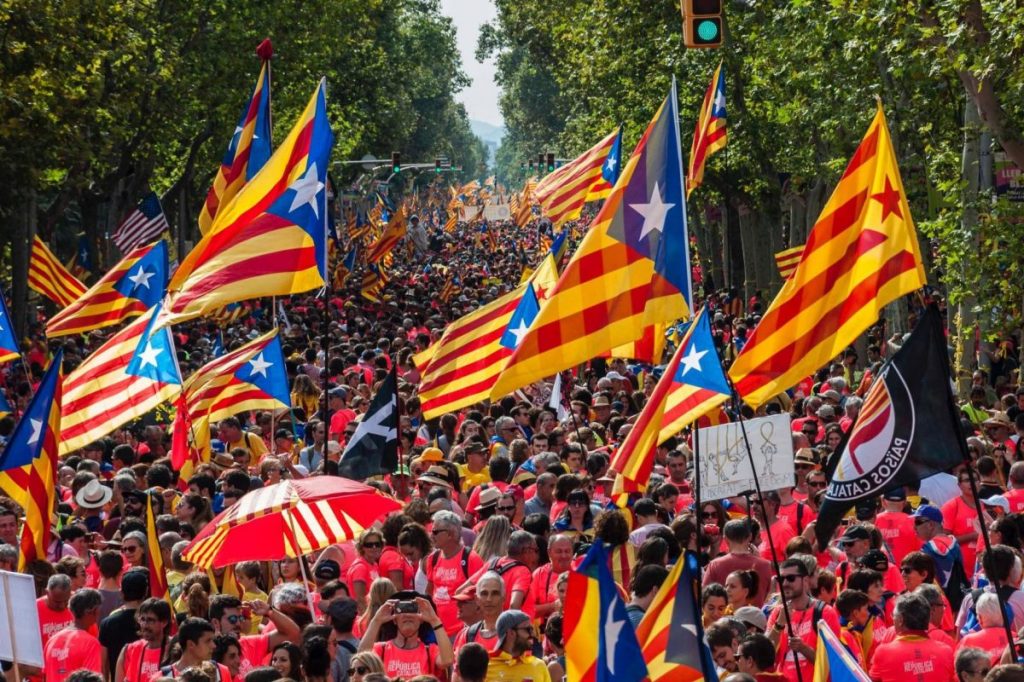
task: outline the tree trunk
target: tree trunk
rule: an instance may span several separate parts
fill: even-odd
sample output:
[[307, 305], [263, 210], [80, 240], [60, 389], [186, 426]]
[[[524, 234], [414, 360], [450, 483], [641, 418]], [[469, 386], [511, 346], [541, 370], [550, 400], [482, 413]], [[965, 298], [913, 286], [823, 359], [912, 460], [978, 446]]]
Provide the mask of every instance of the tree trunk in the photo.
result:
[[[978, 202], [980, 157], [979, 128], [981, 122], [976, 108], [971, 101], [971, 94], [966, 93], [967, 102], [964, 111], [964, 141], [962, 151], [962, 179], [964, 183], [961, 224], [963, 233], [968, 236], [975, 253], [978, 248]], [[966, 266], [960, 274], [966, 286], [964, 295], [958, 303], [955, 318], [955, 339], [953, 372], [961, 395], [965, 396], [970, 384], [971, 373], [976, 361], [978, 350], [975, 343], [975, 329], [977, 324], [975, 286], [971, 286], [968, 278], [976, 276], [968, 273]]]
[[9, 214], [12, 238], [11, 243], [11, 262], [12, 287], [11, 291], [13, 323], [18, 339], [23, 338], [26, 334], [29, 319], [28, 292], [28, 265], [30, 245], [35, 232], [34, 227], [36, 207], [34, 191], [30, 191], [19, 208]]
[[757, 287], [757, 259], [756, 254], [758, 246], [756, 233], [757, 229], [757, 222], [750, 209], [745, 205], [738, 205], [736, 212], [740, 238], [742, 258], [742, 271], [743, 277], [741, 285], [743, 290], [743, 298], [747, 301]]

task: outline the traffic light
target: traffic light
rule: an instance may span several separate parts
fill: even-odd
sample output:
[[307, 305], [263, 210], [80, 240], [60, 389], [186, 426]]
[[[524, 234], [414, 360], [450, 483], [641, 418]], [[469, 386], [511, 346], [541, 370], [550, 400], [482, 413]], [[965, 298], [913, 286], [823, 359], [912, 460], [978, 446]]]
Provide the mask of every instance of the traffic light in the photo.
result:
[[395, 174], [401, 173], [400, 153], [396, 151], [391, 152], [392, 172]]
[[435, 173], [439, 173], [438, 174], [442, 172], [442, 166], [441, 159], [436, 157], [435, 162]]
[[529, 172], [531, 175], [534, 171], [535, 165], [534, 166], [534, 161], [531, 159], [529, 159], [528, 164]]
[[689, 48], [717, 48], [722, 46], [723, 40], [723, 0], [681, 0], [681, 8], [683, 20], [684, 45]]
[[549, 173], [555, 171], [555, 157], [554, 153], [549, 152], [546, 156], [547, 170]]
[[538, 156], [537, 166], [538, 172], [543, 172], [545, 167], [545, 154], [541, 152]]

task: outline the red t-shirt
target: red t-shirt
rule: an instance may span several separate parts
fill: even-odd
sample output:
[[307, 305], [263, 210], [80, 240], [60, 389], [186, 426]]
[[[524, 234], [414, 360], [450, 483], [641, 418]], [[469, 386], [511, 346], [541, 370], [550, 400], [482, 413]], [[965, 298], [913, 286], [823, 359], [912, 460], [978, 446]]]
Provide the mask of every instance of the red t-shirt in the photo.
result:
[[1019, 513], [1024, 510], [1024, 489], [1010, 489], [1005, 492], [1004, 496], [1010, 504], [1010, 513]]
[[378, 565], [371, 563], [363, 557], [357, 557], [348, 568], [347, 575], [347, 583], [350, 595], [355, 597], [354, 584], [357, 580], [364, 583], [367, 594], [373, 581], [380, 577]]
[[390, 677], [399, 677], [406, 679], [421, 675], [433, 675], [438, 654], [438, 646], [434, 644], [427, 645], [421, 642], [417, 648], [411, 649], [402, 649], [389, 640], [388, 642], [378, 642], [373, 645], [373, 650], [384, 663], [384, 673]]
[[243, 636], [239, 639], [239, 643], [241, 651], [241, 660], [239, 668], [239, 677], [243, 678], [250, 671], [255, 668], [262, 666], [270, 648], [269, 646], [270, 636], [265, 634], [259, 635], [251, 635]]
[[[813, 510], [807, 505], [797, 501], [784, 505], [780, 505], [777, 515], [778, 520], [787, 522], [797, 533], [801, 533], [811, 521], [815, 520], [817, 516]], [[802, 507], [802, 510], [798, 511], [798, 507]]]
[[356, 417], [356, 413], [352, 410], [348, 408], [342, 408], [331, 415], [329, 435], [333, 436], [339, 434], [343, 434], [347, 425]]
[[920, 635], [902, 635], [893, 641], [878, 647], [871, 658], [869, 675], [875, 682], [947, 682], [957, 679], [955, 674], [953, 649], [948, 645]]
[[921, 550], [922, 542], [917, 536], [914, 529], [914, 522], [911, 516], [903, 512], [890, 512], [886, 511], [878, 514], [875, 523], [892, 553], [896, 565], [898, 566], [909, 552]]
[[66, 608], [62, 611], [55, 611], [49, 608], [46, 603], [46, 597], [37, 599], [37, 608], [38, 612], [42, 638], [42, 645], [44, 649], [52, 636], [65, 629], [72, 627], [74, 622], [74, 618], [70, 610]]
[[980, 649], [989, 654], [992, 667], [998, 664], [1007, 645], [1006, 630], [1001, 626], [983, 628], [979, 631], [970, 633], [962, 638], [956, 646], [956, 654], [963, 648], [972, 647]]
[[[781, 562], [786, 559], [785, 550], [787, 543], [792, 539], [798, 535], [790, 524], [778, 518], [770, 527], [768, 531], [774, 545], [776, 561]], [[767, 560], [771, 561], [772, 558], [771, 545], [766, 537], [762, 539], [759, 549], [761, 557]]]
[[[488, 651], [492, 651], [497, 645], [499, 640], [495, 631], [489, 636], [484, 635], [483, 627], [477, 627], [478, 623], [471, 626], [466, 626], [461, 629], [456, 636], [453, 645], [453, 650], [458, 651], [466, 644], [470, 642], [478, 643]], [[471, 627], [477, 632], [471, 640], [469, 637], [469, 631]]]
[[[520, 563], [502, 572], [502, 576], [506, 589], [504, 604], [504, 610], [510, 609], [513, 592], [518, 591], [525, 595], [522, 605], [518, 607], [532, 619], [535, 614], [533, 587], [533, 577], [531, 571], [526, 565]], [[471, 581], [474, 585], [487, 570], [498, 570], [512, 563], [514, 559], [503, 557], [496, 561], [492, 560], [485, 564], [470, 577]]]
[[556, 601], [558, 597], [557, 590], [557, 583], [559, 574], [555, 573], [551, 563], [546, 563], [536, 569], [533, 573], [533, 580], [534, 588], [533, 592], [534, 604], [538, 606], [552, 603]]
[[398, 571], [402, 572], [403, 576], [402, 583], [404, 590], [412, 590], [416, 569], [395, 547], [386, 546], [383, 550], [377, 566], [379, 575], [385, 577], [390, 578], [391, 572]]
[[445, 558], [442, 553], [428, 555], [426, 563], [427, 577], [432, 587], [432, 596], [438, 616], [441, 620], [449, 637], [458, 632], [463, 625], [458, 616], [458, 605], [452, 598], [459, 586], [466, 582], [467, 577], [477, 573], [483, 566], [484, 561], [475, 553], [470, 551], [466, 560], [466, 571], [462, 568], [463, 552], [462, 549], [450, 558]]
[[[962, 498], [958, 497], [942, 505], [943, 527], [956, 536], [976, 531], [977, 511], [972, 505], [968, 505]], [[975, 562], [977, 552], [974, 543], [959, 543], [963, 559], [963, 564], [967, 577], [974, 576]]]
[[771, 562], [753, 554], [737, 554], [727, 553], [711, 561], [704, 574], [703, 581], [704, 586], [714, 583], [724, 585], [729, 574], [739, 570], [754, 570], [759, 576], [758, 592], [754, 597], [754, 602], [758, 604], [764, 603], [773, 575]]
[[102, 674], [102, 650], [98, 639], [88, 632], [71, 627], [53, 634], [49, 639], [44, 650], [44, 668], [46, 682], [62, 682], [73, 672], [80, 669], [85, 669]]
[[[803, 611], [795, 610], [791, 605], [789, 610], [794, 634], [814, 650], [817, 644], [817, 632], [813, 626], [813, 616], [814, 610], [813, 605]], [[780, 634], [776, 658], [778, 672], [783, 674], [792, 682], [799, 682], [793, 654], [789, 651], [788, 628]], [[832, 606], [826, 605], [822, 611], [821, 619], [836, 633], [840, 632], [839, 619], [836, 611]], [[800, 673], [804, 681], [813, 679], [814, 664], [802, 655], [797, 653], [800, 666]], [[768, 620], [768, 628], [774, 627], [783, 608], [779, 605], [773, 611]]]
[[138, 640], [127, 645], [124, 650], [124, 682], [148, 682], [153, 679], [160, 676], [160, 667], [161, 647], [150, 648], [144, 640]]

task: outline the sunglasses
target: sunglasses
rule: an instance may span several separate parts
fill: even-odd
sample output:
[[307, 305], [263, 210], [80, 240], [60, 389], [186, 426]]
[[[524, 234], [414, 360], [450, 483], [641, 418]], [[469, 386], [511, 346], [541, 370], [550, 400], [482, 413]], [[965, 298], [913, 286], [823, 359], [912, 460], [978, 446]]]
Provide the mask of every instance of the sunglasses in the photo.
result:
[[242, 615], [229, 615], [225, 617], [228, 622], [233, 625], [238, 624], [248, 619]]
[[442, 529], [432, 529], [430, 533], [432, 536], [436, 536], [442, 533], [447, 532], [447, 529], [440, 528]]
[[804, 578], [807, 576], [791, 574], [786, 575], [782, 575], [781, 578], [783, 582], [788, 583], [795, 582], [800, 579]]
[[383, 542], [366, 542], [368, 543], [363, 543], [362, 547], [365, 549], [374, 549], [383, 547]]
[[141, 549], [140, 547], [132, 547], [126, 546], [122, 548], [122, 553], [127, 554], [133, 553]]
[[915, 569], [913, 569], [909, 567], [901, 567], [899, 572], [903, 575], [906, 575], [911, 573]]
[[573, 500], [568, 502], [568, 506], [575, 506], [584, 507], [588, 506], [589, 502], [582, 500]]
[[516, 508], [515, 506], [498, 506], [497, 509], [498, 512], [514, 512]]
[[361, 666], [356, 666], [347, 670], [347, 674], [350, 676], [357, 674], [361, 675], [365, 675], [370, 672], [369, 668]]
[[702, 512], [702, 518], [707, 519], [713, 519], [717, 517], [717, 513], [712, 511], [713, 512], [709, 512], [705, 511], [706, 512]]
[[924, 524], [929, 522], [929, 519], [921, 517], [914, 519], [914, 522], [915, 526], [920, 526]]
[[827, 486], [827, 481], [808, 481], [807, 484], [808, 487], [819, 488], [823, 488]]

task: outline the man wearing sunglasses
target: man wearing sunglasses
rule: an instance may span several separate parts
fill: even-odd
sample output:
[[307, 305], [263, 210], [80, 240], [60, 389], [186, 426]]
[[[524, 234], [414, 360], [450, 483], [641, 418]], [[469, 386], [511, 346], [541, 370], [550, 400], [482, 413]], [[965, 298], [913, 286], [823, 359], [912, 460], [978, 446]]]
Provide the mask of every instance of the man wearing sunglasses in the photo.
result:
[[550, 682], [550, 675], [544, 661], [532, 655], [533, 646], [536, 635], [529, 616], [521, 610], [509, 610], [502, 613], [497, 619], [496, 628], [499, 646], [491, 652], [487, 678], [500, 679], [531, 679], [535, 682]]
[[882, 497], [882, 511], [876, 516], [875, 525], [881, 532], [886, 543], [893, 554], [895, 564], [899, 565], [904, 557], [910, 552], [919, 550], [922, 544], [915, 531], [913, 518], [905, 512], [906, 500], [905, 488], [901, 487], [887, 492]]
[[[244, 677], [250, 670], [261, 665], [264, 658], [279, 644], [285, 642], [299, 643], [301, 633], [300, 628], [290, 617], [263, 601], [254, 600], [245, 604], [251, 608], [251, 616], [242, 615], [242, 601], [234, 596], [221, 594], [213, 597], [210, 602], [209, 621], [213, 624], [217, 634], [226, 633], [238, 636], [242, 654], [242, 661], [240, 667], [240, 675]], [[272, 634], [250, 635], [241, 635], [242, 631], [248, 627], [248, 618], [252, 617], [260, 620], [265, 616], [272, 622], [276, 629]]]
[[775, 607], [768, 620], [768, 637], [777, 648], [778, 671], [794, 682], [798, 679], [797, 666], [801, 666], [799, 679], [812, 680], [813, 675], [817, 637], [817, 622], [822, 619], [835, 633], [840, 631], [838, 615], [833, 607], [810, 597], [810, 580], [806, 565], [798, 559], [790, 558], [783, 562], [780, 569], [782, 594], [788, 605], [794, 639], [790, 639], [786, 621], [786, 613], [781, 604]]

